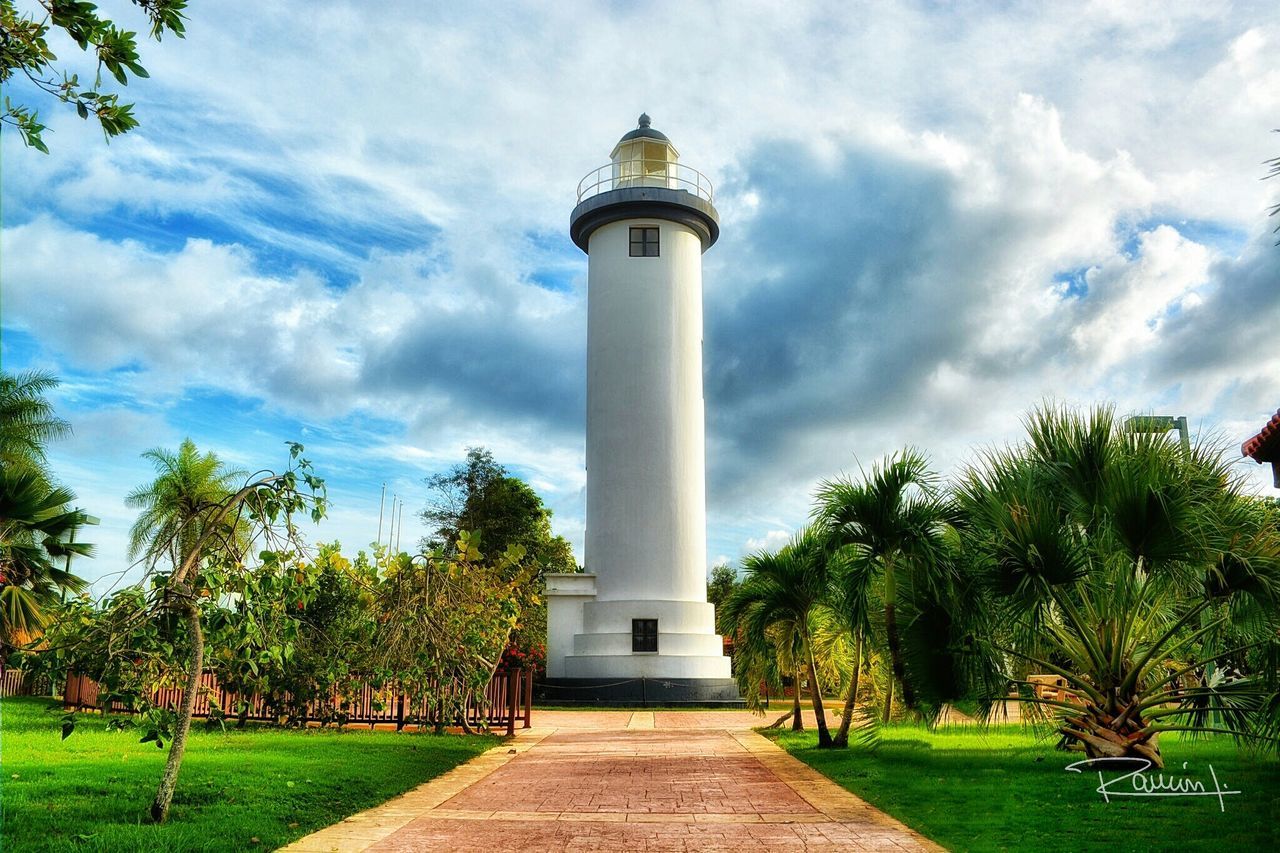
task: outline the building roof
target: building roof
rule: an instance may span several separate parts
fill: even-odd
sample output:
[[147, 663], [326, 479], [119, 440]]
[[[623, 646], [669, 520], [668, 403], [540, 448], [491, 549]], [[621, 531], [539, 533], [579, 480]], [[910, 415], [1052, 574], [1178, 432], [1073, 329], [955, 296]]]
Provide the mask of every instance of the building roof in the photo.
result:
[[1242, 456], [1253, 458], [1257, 463], [1271, 462], [1280, 462], [1280, 410], [1278, 410], [1256, 435], [1245, 441], [1242, 445]]
[[642, 113], [638, 121], [638, 127], [624, 135], [619, 141], [619, 144], [637, 138], [650, 138], [666, 142], [671, 141], [662, 133], [654, 129], [650, 126], [651, 120], [647, 114]]

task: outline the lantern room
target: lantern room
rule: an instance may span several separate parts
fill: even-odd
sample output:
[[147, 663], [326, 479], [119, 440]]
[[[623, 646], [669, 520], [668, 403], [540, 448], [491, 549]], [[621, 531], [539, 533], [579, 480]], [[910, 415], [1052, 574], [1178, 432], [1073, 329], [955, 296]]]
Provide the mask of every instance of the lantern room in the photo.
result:
[[650, 116], [643, 114], [639, 118], [638, 127], [624, 135], [619, 141], [611, 153], [612, 173], [615, 188], [639, 186], [656, 187], [669, 187], [675, 174], [674, 165], [678, 162], [679, 154], [666, 135], [652, 128]]

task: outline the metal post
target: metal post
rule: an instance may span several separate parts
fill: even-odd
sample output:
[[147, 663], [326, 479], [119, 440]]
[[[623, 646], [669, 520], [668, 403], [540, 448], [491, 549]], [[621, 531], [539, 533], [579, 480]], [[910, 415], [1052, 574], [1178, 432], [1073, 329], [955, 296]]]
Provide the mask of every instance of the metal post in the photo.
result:
[[508, 694], [507, 736], [512, 737], [515, 733], [515, 720], [518, 709], [517, 700], [520, 676], [518, 669], [512, 668], [507, 672], [508, 678], [507, 688]]
[[524, 702], [524, 713], [523, 728], [527, 729], [531, 727], [531, 711], [532, 695], [533, 677], [534, 673], [532, 667], [526, 671], [526, 676], [524, 680], [525, 693], [523, 698]]
[[1189, 435], [1188, 422], [1186, 416], [1180, 416], [1175, 419], [1175, 424], [1179, 433], [1181, 445], [1184, 453], [1190, 457], [1191, 449]]

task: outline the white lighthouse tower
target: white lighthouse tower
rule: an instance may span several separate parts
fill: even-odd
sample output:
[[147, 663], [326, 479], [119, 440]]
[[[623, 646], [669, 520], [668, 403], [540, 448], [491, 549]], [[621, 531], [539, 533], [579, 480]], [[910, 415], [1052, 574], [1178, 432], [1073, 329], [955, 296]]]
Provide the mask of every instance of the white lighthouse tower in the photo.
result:
[[622, 137], [611, 153], [611, 162], [588, 175], [580, 184], [569, 231], [574, 242], [588, 254], [587, 463], [586, 574], [548, 575], [548, 696], [563, 700], [671, 703], [738, 701], [738, 695], [706, 595], [705, 490], [701, 256], [720, 235], [711, 184], [701, 173], [679, 163], [675, 146], [642, 115], [638, 127]]

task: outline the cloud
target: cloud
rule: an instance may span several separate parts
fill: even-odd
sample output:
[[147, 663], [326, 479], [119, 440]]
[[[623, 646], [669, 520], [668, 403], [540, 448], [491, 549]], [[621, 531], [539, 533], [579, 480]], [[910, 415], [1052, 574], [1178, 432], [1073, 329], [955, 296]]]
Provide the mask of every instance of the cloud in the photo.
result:
[[[381, 481], [410, 498], [420, 479], [481, 443], [546, 491], [560, 531], [581, 542], [586, 261], [564, 236], [576, 181], [601, 161], [642, 108], [716, 184], [724, 237], [705, 257], [710, 554], [728, 554], [804, 523], [812, 484], [910, 443], [926, 448], [944, 471], [963, 463], [973, 445], [1017, 437], [1021, 412], [1045, 396], [1188, 414], [1201, 428], [1235, 434], [1261, 423], [1278, 402], [1280, 368], [1266, 344], [1277, 319], [1277, 255], [1262, 227], [1275, 188], [1259, 180], [1280, 101], [1280, 28], [1266, 3], [1087, 3], [1068, 12], [1016, 6], [949, 8], [904, 3], [851, 14], [841, 5], [504, 6], [499, 12], [443, 7], [225, 3], [192, 8], [188, 39], [145, 45], [151, 79], [130, 87], [143, 127], [107, 146], [70, 112], [47, 109], [53, 155], [39, 159], [5, 134], [3, 199], [6, 360], [51, 365], [70, 380], [61, 398], [85, 442], [64, 457], [102, 506], [112, 507], [110, 476], [91, 474], [95, 459], [196, 434], [236, 459], [258, 459], [300, 432], [330, 463], [342, 501], [342, 538], [370, 539]], [[132, 486], [138, 472], [118, 459], [117, 479]], [[114, 418], [130, 408], [141, 412], [133, 426]]]

